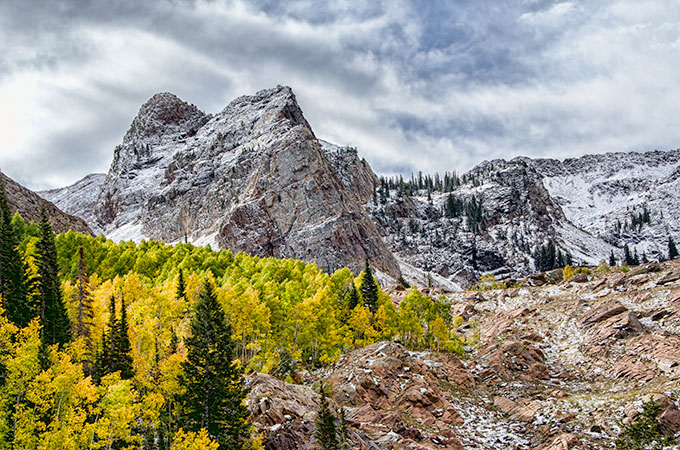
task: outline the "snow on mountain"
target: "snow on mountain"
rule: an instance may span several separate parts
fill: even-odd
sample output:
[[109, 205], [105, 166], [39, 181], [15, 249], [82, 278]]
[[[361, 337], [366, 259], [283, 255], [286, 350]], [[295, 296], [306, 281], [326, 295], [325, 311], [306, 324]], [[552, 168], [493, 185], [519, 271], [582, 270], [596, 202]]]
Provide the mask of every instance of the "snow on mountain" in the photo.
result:
[[[74, 206], [80, 216], [93, 221], [110, 238], [119, 240], [151, 238], [168, 242], [189, 241], [263, 256], [290, 257], [315, 262], [327, 271], [347, 266], [358, 272], [367, 256], [377, 270], [392, 279], [399, 277], [399, 265], [383, 242], [374, 224], [360, 206], [361, 200], [373, 187], [344, 186], [340, 172], [334, 171], [350, 164], [366, 178], [375, 177], [367, 164], [358, 160], [356, 153], [338, 149], [334, 154], [342, 163], [335, 164], [330, 161], [305, 118], [290, 87], [279, 87], [240, 97], [214, 116], [206, 114], [171, 94], [165, 93], [155, 95], [141, 107], [121, 145], [116, 147], [112, 165], [102, 184], [95, 203], [82, 202]], [[46, 194], [67, 203], [65, 190]]]
[[95, 233], [99, 233], [103, 231], [97, 226], [97, 222], [94, 215], [94, 207], [106, 177], [106, 174], [90, 174], [70, 186], [62, 188], [37, 192], [40, 196], [59, 206], [60, 210], [79, 217], [87, 222]]
[[116, 240], [160, 239], [169, 242], [190, 242], [265, 256], [292, 257], [315, 262], [329, 271], [345, 265], [360, 271], [364, 257], [368, 255], [386, 282], [402, 273], [408, 281], [453, 289], [470, 286], [483, 274], [491, 273], [501, 278], [516, 278], [546, 267], [540, 252], [547, 252], [551, 263], [597, 264], [613, 252], [620, 262], [625, 244], [641, 257], [664, 259], [668, 254], [668, 237], [680, 238], [680, 210], [675, 207], [680, 196], [680, 150], [642, 153], [611, 153], [564, 160], [519, 158], [483, 162], [446, 187], [392, 180], [392, 186], [382, 182], [354, 147], [343, 147], [317, 139], [289, 87], [278, 87], [238, 98], [216, 115], [206, 114], [169, 93], [156, 94], [140, 108], [121, 144], [117, 146], [109, 173], [91, 175], [69, 187], [40, 193], [66, 211], [85, 219], [94, 230]]
[[680, 150], [639, 153], [609, 153], [559, 161], [550, 159], [522, 159], [537, 170], [550, 194], [561, 207], [568, 219], [578, 227], [619, 248], [627, 244], [640, 255], [644, 254], [650, 258], [663, 258], [668, 256], [668, 238], [672, 237], [677, 240], [680, 236], [680, 211], [676, 206], [680, 200]]

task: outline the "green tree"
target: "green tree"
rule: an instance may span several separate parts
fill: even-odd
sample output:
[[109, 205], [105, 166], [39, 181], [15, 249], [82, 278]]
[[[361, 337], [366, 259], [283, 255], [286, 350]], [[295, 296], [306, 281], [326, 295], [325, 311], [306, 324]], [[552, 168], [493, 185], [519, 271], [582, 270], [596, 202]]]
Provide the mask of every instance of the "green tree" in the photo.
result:
[[57, 253], [54, 234], [43, 207], [41, 208], [40, 237], [37, 244], [38, 262], [38, 275], [37, 284], [40, 303], [40, 316], [42, 327], [41, 332], [43, 347], [56, 344], [62, 345], [70, 341], [70, 323], [67, 315], [58, 274]]
[[378, 302], [378, 286], [376, 281], [372, 274], [368, 259], [366, 256], [365, 263], [364, 273], [360, 288], [361, 295], [364, 303], [373, 314], [377, 310]]
[[340, 450], [340, 444], [338, 440], [337, 431], [335, 423], [335, 418], [330, 410], [325, 386], [322, 384], [320, 388], [320, 407], [315, 424], [316, 428], [314, 436], [318, 444], [317, 446], [318, 450]]
[[358, 305], [360, 300], [358, 292], [354, 284], [355, 283], [352, 283], [349, 289], [347, 306], [349, 311], [351, 311]]
[[180, 269], [178, 278], [177, 287], [176, 298], [179, 299], [183, 298], [186, 299], [186, 286], [183, 275], [183, 271], [184, 270]]
[[93, 341], [91, 332], [94, 318], [93, 300], [85, 262], [84, 251], [81, 243], [78, 251], [79, 259], [78, 270], [75, 283], [76, 285], [76, 292], [71, 296], [71, 301], [75, 308], [76, 314], [75, 320], [73, 324], [72, 335], [74, 339], [83, 338], [86, 352], [85, 359], [82, 361], [85, 373], [90, 373], [92, 360], [94, 353]]
[[615, 442], [617, 450], [660, 450], [667, 446], [673, 445], [674, 441], [672, 437], [664, 436], [661, 432], [659, 423], [657, 419], [660, 411], [660, 406], [656, 404], [653, 400], [643, 403], [643, 411], [633, 424], [623, 425], [621, 433]]
[[132, 350], [129, 335], [129, 329], [127, 319], [127, 310], [124, 298], [121, 302], [121, 315], [120, 320], [117, 321], [117, 326], [115, 329], [115, 338], [113, 343], [115, 367], [114, 365], [114, 371], [120, 371], [122, 379], [130, 379], [134, 374], [132, 355], [131, 354]]
[[116, 319], [116, 310], [115, 297], [111, 295], [109, 305], [109, 319], [107, 325], [108, 333], [105, 331], [102, 336], [102, 348], [97, 358], [96, 365], [97, 378], [100, 379], [109, 374], [120, 372], [121, 379], [130, 379], [134, 375], [133, 364], [131, 353], [131, 346], [128, 333], [129, 329], [127, 321], [127, 311], [124, 300], [122, 302], [120, 319]]
[[6, 195], [4, 177], [0, 173], [0, 291], [3, 301], [3, 306], [10, 321], [20, 327], [25, 327], [34, 315], [28, 300], [28, 283], [26, 277], [26, 266], [21, 254], [17, 248], [18, 240], [12, 225], [12, 217]]
[[190, 325], [190, 336], [185, 339], [187, 351], [187, 360], [182, 363], [183, 372], [181, 380], [186, 392], [181, 398], [183, 419], [186, 429], [197, 432], [202, 428], [206, 429], [210, 437], [219, 443], [221, 450], [247, 449], [250, 436], [249, 413], [243, 402], [247, 394], [242, 377], [242, 368], [234, 361], [235, 345], [231, 337], [232, 331], [226, 320], [225, 313], [218, 302], [213, 286], [206, 280], [200, 294]]
[[675, 243], [671, 236], [670, 238], [669, 236], [668, 244], [669, 252], [669, 259], [673, 259], [678, 256], [678, 251]]

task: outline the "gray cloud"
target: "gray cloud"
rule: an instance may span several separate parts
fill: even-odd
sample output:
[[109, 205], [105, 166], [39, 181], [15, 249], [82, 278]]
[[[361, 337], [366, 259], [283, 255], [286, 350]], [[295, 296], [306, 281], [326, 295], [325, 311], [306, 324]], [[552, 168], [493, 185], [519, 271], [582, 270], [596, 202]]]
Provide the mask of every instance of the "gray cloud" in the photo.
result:
[[235, 97], [279, 84], [291, 85], [317, 135], [340, 144], [354, 144], [378, 172], [408, 174], [412, 171], [464, 170], [486, 159], [521, 155], [563, 157], [597, 152], [679, 147], [680, 131], [675, 121], [680, 109], [676, 69], [680, 64], [680, 11], [661, 0], [640, 4], [632, 0], [571, 2], [542, 0], [433, 2], [429, 1], [338, 2], [294, 1], [224, 1], [102, 2], [9, 0], [0, 4], [0, 130], [6, 141], [0, 151], [0, 168], [33, 189], [67, 184], [93, 171], [106, 171], [114, 149], [141, 104], [156, 91], [171, 91], [208, 112], [217, 112]]

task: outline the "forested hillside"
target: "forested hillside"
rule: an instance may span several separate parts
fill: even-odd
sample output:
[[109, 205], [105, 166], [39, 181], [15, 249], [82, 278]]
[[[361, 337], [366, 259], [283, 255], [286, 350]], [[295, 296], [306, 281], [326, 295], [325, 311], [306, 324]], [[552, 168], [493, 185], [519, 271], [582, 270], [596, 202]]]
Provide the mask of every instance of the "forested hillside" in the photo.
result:
[[[0, 316], [0, 360], [2, 367], [0, 406], [0, 448], [44, 449], [119, 448], [210, 448], [220, 442], [220, 448], [258, 448], [258, 438], [242, 422], [237, 447], [226, 446], [206, 422], [192, 417], [191, 394], [206, 375], [192, 376], [193, 360], [210, 360], [210, 353], [222, 348], [227, 362], [222, 369], [235, 372], [234, 381], [245, 371], [265, 372], [294, 383], [298, 372], [334, 363], [342, 353], [381, 340], [397, 340], [412, 349], [432, 348], [461, 353], [464, 343], [455, 336], [449, 304], [432, 300], [413, 289], [397, 307], [377, 285], [368, 264], [356, 278], [347, 267], [327, 275], [315, 265], [289, 259], [260, 258], [185, 244], [172, 246], [152, 241], [119, 243], [71, 232], [54, 237], [48, 222], [26, 224], [21, 217], [2, 206], [0, 278], [4, 310]], [[212, 336], [221, 326], [222, 320], [231, 339], [205, 344], [195, 337]], [[245, 395], [238, 389], [223, 396], [234, 396]], [[222, 423], [222, 428], [233, 429], [234, 423]]]

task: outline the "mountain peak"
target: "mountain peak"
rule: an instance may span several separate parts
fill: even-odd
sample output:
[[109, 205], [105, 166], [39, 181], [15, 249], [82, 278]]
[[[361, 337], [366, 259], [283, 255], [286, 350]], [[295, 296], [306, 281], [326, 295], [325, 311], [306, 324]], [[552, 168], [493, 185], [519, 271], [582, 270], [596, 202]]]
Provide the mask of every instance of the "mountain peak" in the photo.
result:
[[185, 102], [175, 95], [168, 92], [162, 92], [154, 95], [141, 106], [137, 114], [124, 138], [124, 143], [146, 137], [173, 134], [194, 134], [210, 117], [193, 105]]
[[292, 126], [304, 126], [313, 134], [312, 129], [305, 117], [293, 91], [291, 87], [279, 85], [273, 88], [264, 89], [257, 92], [253, 95], [242, 96], [237, 98], [228, 105], [222, 112], [225, 116], [234, 116], [237, 111], [249, 110], [258, 111], [258, 115], [263, 115], [261, 111], [266, 110], [274, 112], [272, 116], [276, 120], [284, 119], [289, 121]]

